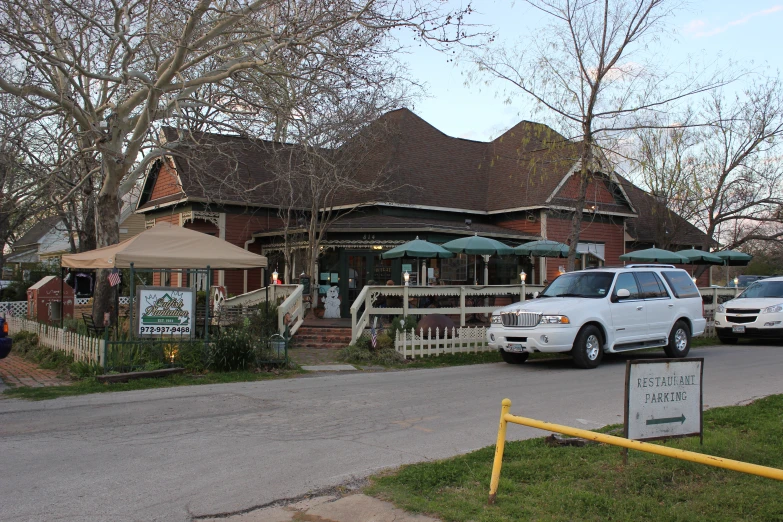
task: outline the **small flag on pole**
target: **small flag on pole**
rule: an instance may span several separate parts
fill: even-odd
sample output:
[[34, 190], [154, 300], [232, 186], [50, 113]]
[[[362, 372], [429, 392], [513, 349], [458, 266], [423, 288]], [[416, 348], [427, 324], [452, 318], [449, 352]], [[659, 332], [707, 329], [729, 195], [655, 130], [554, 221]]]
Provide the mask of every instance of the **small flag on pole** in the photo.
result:
[[376, 327], [378, 318], [376, 317], [375, 316], [371, 329], [371, 343], [373, 348], [376, 348], [377, 342], [377, 334]]
[[121, 281], [121, 279], [119, 271], [117, 268], [113, 268], [111, 272], [108, 277], [109, 282], [111, 287], [118, 285]]

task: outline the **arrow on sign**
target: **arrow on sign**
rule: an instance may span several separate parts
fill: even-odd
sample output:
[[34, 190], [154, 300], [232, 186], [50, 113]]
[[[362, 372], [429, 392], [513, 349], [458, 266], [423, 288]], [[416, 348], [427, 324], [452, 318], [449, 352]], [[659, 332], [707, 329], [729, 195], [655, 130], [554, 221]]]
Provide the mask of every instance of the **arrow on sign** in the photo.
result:
[[680, 417], [675, 417], [655, 419], [649, 419], [646, 421], [646, 425], [666, 424], [669, 423], [676, 423], [678, 422], [682, 424], [686, 419], [683, 413]]

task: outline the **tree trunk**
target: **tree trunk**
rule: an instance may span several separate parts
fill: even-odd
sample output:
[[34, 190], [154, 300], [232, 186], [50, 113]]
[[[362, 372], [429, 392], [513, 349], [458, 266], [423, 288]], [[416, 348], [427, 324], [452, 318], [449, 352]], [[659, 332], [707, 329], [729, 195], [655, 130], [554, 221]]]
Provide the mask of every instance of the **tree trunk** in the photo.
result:
[[[107, 193], [103, 192], [98, 196], [95, 215], [95, 226], [97, 234], [98, 247], [110, 246], [119, 242], [119, 229], [120, 201], [115, 189]], [[105, 312], [113, 310], [116, 301], [115, 296], [118, 287], [111, 287], [107, 278], [111, 269], [99, 269], [96, 274], [96, 284], [93, 303], [93, 314], [96, 322], [102, 325]]]
[[567, 271], [572, 272], [575, 267], [575, 260], [577, 251], [577, 247], [580, 237], [587, 191], [591, 176], [590, 167], [592, 163], [592, 148], [588, 136], [586, 136], [584, 142], [584, 147], [582, 152], [580, 174], [580, 181], [578, 197], [575, 206], [575, 210], [572, 219], [567, 265]]
[[92, 186], [92, 181], [89, 182], [90, 187], [84, 191], [84, 203], [85, 207], [84, 218], [82, 221], [82, 231], [80, 238], [79, 250], [82, 252], [93, 250], [97, 248], [96, 226], [95, 201]]

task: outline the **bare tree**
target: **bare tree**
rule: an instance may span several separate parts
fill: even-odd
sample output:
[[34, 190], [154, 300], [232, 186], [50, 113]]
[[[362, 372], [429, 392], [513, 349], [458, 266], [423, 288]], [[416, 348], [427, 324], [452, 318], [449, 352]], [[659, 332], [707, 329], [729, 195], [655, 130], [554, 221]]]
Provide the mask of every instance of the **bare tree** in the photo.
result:
[[[0, 64], [5, 72], [0, 79], [0, 90], [22, 98], [42, 111], [59, 111], [72, 118], [85, 150], [96, 150], [101, 164], [82, 178], [85, 183], [95, 174], [100, 176], [100, 188], [96, 200], [96, 226], [98, 247], [117, 243], [120, 195], [132, 187], [148, 161], [168, 152], [156, 145], [155, 123], [175, 117], [183, 108], [202, 105], [205, 100], [194, 95], [206, 85], [226, 84], [247, 70], [267, 79], [287, 74], [276, 66], [280, 57], [295, 49], [303, 56], [338, 55], [355, 30], [369, 28], [381, 34], [394, 27], [411, 26], [425, 38], [446, 41], [460, 37], [462, 16], [445, 16], [438, 1], [414, 0], [402, 4], [394, 0], [244, 0], [218, 3], [211, 0], [123, 0], [107, 2], [100, 0], [5, 0], [0, 7]], [[109, 306], [111, 294], [104, 270], [100, 274], [93, 307], [99, 315]]]
[[783, 241], [783, 160], [783, 86], [779, 77], [758, 80], [742, 92], [729, 99], [723, 92], [715, 92], [704, 104], [705, 119], [713, 123], [699, 132], [699, 141], [693, 153], [697, 167], [693, 181], [687, 188], [694, 205], [697, 222], [707, 233], [708, 237], [715, 237], [728, 248], [734, 248], [750, 241]]
[[[684, 245], [684, 237], [693, 227], [689, 224], [695, 222], [697, 210], [694, 204], [692, 185], [697, 175], [698, 167], [692, 152], [697, 140], [697, 130], [687, 126], [676, 127], [677, 123], [661, 122], [660, 128], [649, 128], [639, 129], [634, 132], [633, 149], [629, 154], [637, 173], [634, 181], [640, 186], [646, 188], [653, 199], [652, 215], [643, 217], [653, 223], [654, 241], [656, 248], [669, 249], [674, 245]], [[689, 121], [688, 115], [678, 118], [678, 122]]]
[[297, 141], [278, 149], [275, 162], [276, 182], [285, 232], [285, 257], [289, 267], [291, 230], [303, 229], [306, 242], [307, 271], [315, 275], [322, 242], [329, 228], [337, 221], [366, 204], [376, 200], [379, 194], [390, 194], [399, 188], [388, 168], [388, 155], [383, 152], [396, 141], [396, 128], [391, 122], [377, 119], [379, 107], [373, 104], [364, 105], [341, 106], [337, 114], [307, 114], [298, 120]]
[[[706, 123], [698, 127], [642, 130], [636, 133], [635, 150], [631, 154], [638, 163], [641, 183], [670, 210], [685, 218], [707, 233], [702, 248], [709, 250], [716, 240], [729, 249], [750, 242], [758, 245], [764, 242], [783, 241], [783, 160], [783, 92], [779, 77], [759, 79], [745, 90], [728, 97], [724, 92], [716, 91], [703, 100], [695, 118]], [[690, 119], [687, 115], [677, 120], [686, 121]]]
[[45, 211], [44, 190], [47, 172], [38, 165], [27, 146], [28, 142], [35, 139], [34, 130], [37, 121], [28, 114], [24, 103], [7, 96], [0, 96], [0, 274], [4, 263], [6, 246], [12, 243], [34, 223], [33, 217]]
[[649, 48], [666, 29], [665, 23], [678, 3], [670, 0], [525, 0], [528, 4], [548, 17], [551, 23], [517, 46], [493, 48], [483, 55], [473, 56], [479, 71], [509, 83], [513, 87], [508, 98], [521, 94], [533, 100], [538, 109], [547, 112], [566, 136], [580, 141], [579, 168], [580, 187], [572, 216], [568, 269], [573, 270], [583, 217], [587, 190], [595, 172], [611, 172], [613, 168], [609, 160], [618, 149], [617, 142], [627, 130], [656, 125], [646, 120], [675, 101], [712, 88], [719, 83], [713, 77], [703, 81], [691, 75], [673, 75], [675, 71], [663, 70], [655, 61], [655, 52]]

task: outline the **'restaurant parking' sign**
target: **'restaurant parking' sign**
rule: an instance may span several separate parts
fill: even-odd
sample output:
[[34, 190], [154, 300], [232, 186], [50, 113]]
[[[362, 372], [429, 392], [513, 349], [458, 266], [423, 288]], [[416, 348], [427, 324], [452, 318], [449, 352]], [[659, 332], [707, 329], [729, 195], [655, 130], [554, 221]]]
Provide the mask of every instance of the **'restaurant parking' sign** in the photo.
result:
[[627, 439], [646, 440], [702, 435], [702, 390], [703, 358], [690, 359], [671, 359], [627, 361], [626, 368], [625, 435]]

